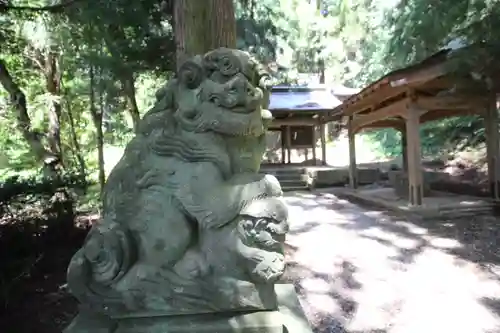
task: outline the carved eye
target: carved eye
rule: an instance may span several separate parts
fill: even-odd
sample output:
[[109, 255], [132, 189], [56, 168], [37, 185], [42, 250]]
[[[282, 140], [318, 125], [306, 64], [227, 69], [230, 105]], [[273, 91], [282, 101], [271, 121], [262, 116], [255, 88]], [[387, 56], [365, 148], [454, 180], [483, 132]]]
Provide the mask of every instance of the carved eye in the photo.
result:
[[248, 230], [252, 228], [253, 227], [253, 223], [250, 221], [247, 220], [241, 223], [241, 224], [244, 229]]
[[265, 219], [261, 218], [262, 219], [258, 219], [255, 224], [255, 229], [260, 231], [261, 230], [265, 229], [267, 225], [267, 221]]

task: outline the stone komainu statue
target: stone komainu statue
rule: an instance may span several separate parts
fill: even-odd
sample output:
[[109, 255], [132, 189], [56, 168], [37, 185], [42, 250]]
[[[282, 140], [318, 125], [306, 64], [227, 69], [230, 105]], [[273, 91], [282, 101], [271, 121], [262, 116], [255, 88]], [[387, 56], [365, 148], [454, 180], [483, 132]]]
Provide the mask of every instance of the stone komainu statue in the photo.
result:
[[278, 197], [283, 193], [275, 177], [259, 175], [258, 171], [265, 148], [265, 132], [271, 114], [261, 106], [268, 104], [263, 98], [267, 94], [266, 75], [246, 52], [222, 48], [191, 59], [182, 65], [177, 76], [158, 91], [156, 104], [142, 119], [135, 137], [128, 145], [123, 156], [110, 175], [103, 192], [103, 219], [92, 228], [82, 248], [75, 254], [68, 268], [68, 287], [82, 305], [113, 318], [138, 313], [183, 314], [238, 309], [271, 309], [276, 307], [273, 284], [284, 272], [283, 242], [288, 228], [286, 207]]

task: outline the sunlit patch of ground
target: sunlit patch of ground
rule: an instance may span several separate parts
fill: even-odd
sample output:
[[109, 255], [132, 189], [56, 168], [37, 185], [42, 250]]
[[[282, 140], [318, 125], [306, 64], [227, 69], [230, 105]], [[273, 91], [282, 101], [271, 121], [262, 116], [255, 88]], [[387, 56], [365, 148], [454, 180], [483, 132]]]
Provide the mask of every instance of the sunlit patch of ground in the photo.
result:
[[[470, 227], [471, 221], [421, 221], [417, 218], [410, 220], [387, 215], [379, 211], [367, 210], [329, 194], [294, 193], [285, 197], [290, 209], [291, 229], [288, 239], [290, 267], [287, 278], [294, 281], [307, 315], [317, 332], [406, 332], [462, 332], [466, 333], [499, 332], [500, 286], [497, 274], [499, 267], [494, 254], [496, 246], [487, 242], [495, 242], [497, 234], [493, 231], [478, 230]], [[494, 217], [480, 217], [487, 220]]]

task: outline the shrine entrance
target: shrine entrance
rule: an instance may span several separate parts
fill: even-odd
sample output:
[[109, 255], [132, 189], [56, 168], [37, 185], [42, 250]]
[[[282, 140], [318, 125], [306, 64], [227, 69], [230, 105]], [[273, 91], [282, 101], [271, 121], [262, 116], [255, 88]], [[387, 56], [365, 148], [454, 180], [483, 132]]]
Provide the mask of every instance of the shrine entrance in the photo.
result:
[[[264, 164], [311, 165], [316, 166], [327, 165], [326, 140], [328, 130], [326, 124], [330, 122], [339, 121], [341, 117], [331, 118], [326, 121], [326, 116], [337, 106], [342, 103], [326, 86], [312, 87], [299, 87], [277, 86], [272, 89], [269, 109], [273, 116], [273, 120], [269, 129], [274, 139], [274, 144], [279, 143], [279, 146], [269, 147], [272, 152], [279, 153], [264, 161]], [[320, 152], [316, 151], [319, 140]], [[292, 152], [296, 152], [295, 157]]]

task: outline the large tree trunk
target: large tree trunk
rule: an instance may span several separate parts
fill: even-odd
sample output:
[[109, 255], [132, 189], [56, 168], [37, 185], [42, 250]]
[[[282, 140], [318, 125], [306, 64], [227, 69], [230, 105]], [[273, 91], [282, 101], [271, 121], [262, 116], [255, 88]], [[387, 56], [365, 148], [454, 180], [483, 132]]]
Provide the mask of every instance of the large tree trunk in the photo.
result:
[[210, 18], [207, 17], [207, 5], [206, 1], [194, 0], [174, 0], [174, 31], [176, 46], [176, 67], [179, 68], [185, 60], [192, 56], [205, 53], [209, 49], [208, 38], [211, 32], [207, 28], [208, 24], [207, 22]]
[[42, 141], [43, 134], [33, 130], [27, 108], [26, 97], [18, 84], [14, 81], [9, 72], [4, 61], [0, 58], [0, 83], [9, 94], [12, 103], [17, 113], [17, 126], [30, 147], [32, 152], [38, 160], [44, 164], [44, 168], [53, 174], [56, 173], [56, 166], [59, 162], [59, 157], [50, 150], [45, 147]]
[[178, 69], [186, 59], [197, 54], [202, 54], [210, 50], [221, 47], [236, 48], [236, 24], [233, 0], [174, 0], [174, 32], [176, 43], [176, 60]]
[[236, 21], [233, 0], [208, 0], [206, 5], [207, 7], [207, 29], [208, 33], [207, 35], [208, 43], [206, 51], [221, 47], [236, 48], [236, 43], [237, 39], [236, 32]]

